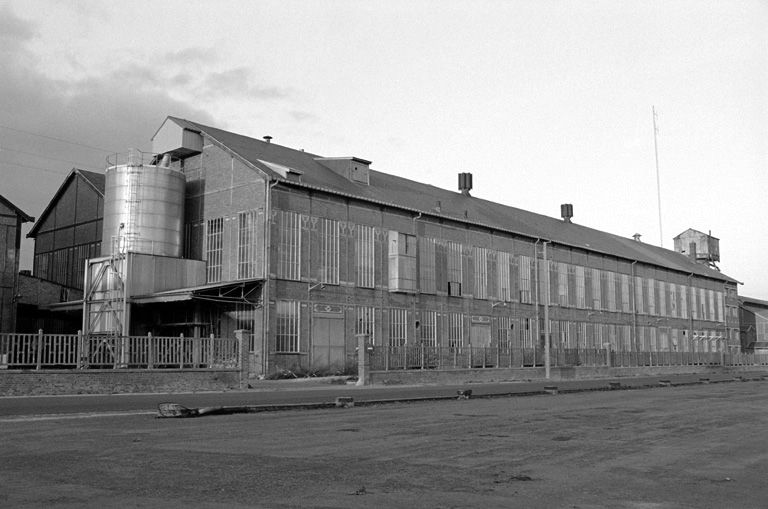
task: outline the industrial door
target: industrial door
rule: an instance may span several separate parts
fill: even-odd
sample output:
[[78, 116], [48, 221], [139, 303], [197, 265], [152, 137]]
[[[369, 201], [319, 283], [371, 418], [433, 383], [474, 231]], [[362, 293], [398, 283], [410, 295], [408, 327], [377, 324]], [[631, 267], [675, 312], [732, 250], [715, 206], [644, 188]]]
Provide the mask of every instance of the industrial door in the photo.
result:
[[338, 371], [344, 370], [346, 358], [343, 314], [340, 306], [333, 306], [315, 305], [312, 321], [312, 369]]
[[[487, 367], [489, 364], [489, 353], [488, 349], [491, 345], [491, 324], [490, 317], [486, 316], [471, 316], [470, 339], [470, 343], [472, 347], [472, 367]], [[495, 355], [491, 356], [495, 359]]]
[[490, 317], [486, 316], [471, 316], [470, 339], [470, 343], [472, 347], [491, 347], [491, 324]]

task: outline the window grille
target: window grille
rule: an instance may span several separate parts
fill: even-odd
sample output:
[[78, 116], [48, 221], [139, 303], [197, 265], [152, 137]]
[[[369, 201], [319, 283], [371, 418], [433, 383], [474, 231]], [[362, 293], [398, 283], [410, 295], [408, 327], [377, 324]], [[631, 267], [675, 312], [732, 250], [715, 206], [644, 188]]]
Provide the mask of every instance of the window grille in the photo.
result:
[[223, 255], [223, 233], [224, 217], [207, 220], [206, 250], [207, 272], [207, 281], [208, 283], [221, 281], [222, 277]]
[[395, 231], [389, 231], [389, 291], [416, 292], [416, 237], [413, 235], [402, 233]]
[[657, 281], [658, 303], [657, 315], [662, 316], [668, 316], [667, 305], [666, 297], [667, 297], [665, 289], [666, 287], [666, 283], [662, 281]]
[[288, 211], [278, 211], [279, 231], [278, 258], [278, 270], [277, 277], [283, 279], [296, 280], [300, 280], [300, 257], [301, 241], [300, 214]]
[[586, 308], [585, 283], [585, 268], [581, 266], [576, 266], [574, 269], [575, 274], [576, 294], [576, 307], [581, 308]]
[[437, 313], [434, 311], [421, 311], [420, 333], [419, 333], [422, 344], [429, 347], [437, 347]]
[[497, 320], [498, 327], [497, 332], [497, 346], [502, 349], [509, 349], [512, 345], [512, 335], [513, 333], [511, 317], [498, 317]]
[[369, 338], [369, 342], [374, 345], [377, 344], [377, 340], [375, 330], [375, 308], [368, 306], [357, 306], [356, 311], [356, 328], [355, 330], [356, 334], [367, 334]]
[[279, 353], [297, 353], [300, 351], [299, 346], [299, 322], [300, 318], [299, 311], [299, 302], [294, 300], [281, 300], [276, 302], [276, 316], [277, 320], [276, 341], [276, 351]]
[[357, 225], [357, 286], [367, 288], [373, 288], [375, 283], [375, 235], [374, 228], [370, 226]]
[[460, 313], [447, 313], [448, 329], [448, 346], [452, 348], [462, 347], [464, 343], [464, 316]]
[[400, 308], [392, 308], [390, 311], [389, 336], [390, 334], [389, 343], [390, 346], [403, 346], [407, 344], [408, 332], [408, 328], [407, 317], [408, 313], [406, 309]]

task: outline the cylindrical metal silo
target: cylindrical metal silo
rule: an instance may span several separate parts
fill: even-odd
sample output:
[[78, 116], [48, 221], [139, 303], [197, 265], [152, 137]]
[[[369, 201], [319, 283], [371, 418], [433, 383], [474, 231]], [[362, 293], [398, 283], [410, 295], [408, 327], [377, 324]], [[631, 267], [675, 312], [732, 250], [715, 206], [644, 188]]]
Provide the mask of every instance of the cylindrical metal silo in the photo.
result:
[[182, 172], [168, 167], [144, 164], [130, 159], [128, 164], [112, 166], [106, 169], [102, 245], [102, 255], [107, 256], [128, 251], [165, 256], [182, 257], [185, 177]]

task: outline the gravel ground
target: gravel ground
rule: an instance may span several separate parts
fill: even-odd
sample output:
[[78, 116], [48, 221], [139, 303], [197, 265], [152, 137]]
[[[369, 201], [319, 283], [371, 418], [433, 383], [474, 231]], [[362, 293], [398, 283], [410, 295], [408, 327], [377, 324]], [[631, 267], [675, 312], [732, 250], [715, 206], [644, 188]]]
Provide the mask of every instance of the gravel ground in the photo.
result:
[[387, 405], [341, 409], [212, 416], [189, 419], [159, 419], [143, 415], [18, 420], [0, 423], [0, 507], [321, 507], [338, 508], [377, 507], [664, 508], [768, 508], [767, 382], [736, 382], [679, 387]]

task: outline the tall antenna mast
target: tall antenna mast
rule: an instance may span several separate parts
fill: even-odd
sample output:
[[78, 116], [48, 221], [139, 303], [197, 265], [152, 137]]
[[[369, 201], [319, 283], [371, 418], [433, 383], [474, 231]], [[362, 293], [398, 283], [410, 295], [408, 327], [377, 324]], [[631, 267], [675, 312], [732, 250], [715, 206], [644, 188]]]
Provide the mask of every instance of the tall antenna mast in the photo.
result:
[[660, 242], [660, 246], [663, 247], [662, 215], [661, 204], [660, 181], [657, 137], [658, 131], [657, 122], [657, 115], [655, 110], [655, 106], [652, 106], [653, 125], [654, 133], [654, 146], [657, 182], [657, 196], [658, 210], [659, 224]]

